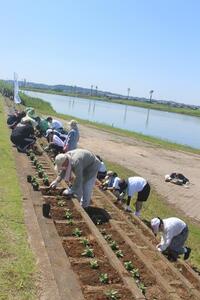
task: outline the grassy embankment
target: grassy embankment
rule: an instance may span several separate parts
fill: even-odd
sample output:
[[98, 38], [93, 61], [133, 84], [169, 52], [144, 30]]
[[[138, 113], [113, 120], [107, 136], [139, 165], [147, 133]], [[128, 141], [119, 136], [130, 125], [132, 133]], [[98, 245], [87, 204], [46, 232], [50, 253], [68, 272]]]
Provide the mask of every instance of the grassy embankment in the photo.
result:
[[81, 94], [67, 93], [56, 90], [40, 89], [34, 88], [30, 88], [27, 90], [43, 93], [53, 94], [67, 96], [83, 98], [91, 99], [101, 101], [110, 102], [124, 105], [135, 106], [149, 109], [153, 109], [157, 110], [170, 112], [193, 116], [200, 117], [200, 109], [192, 109], [188, 108], [174, 107], [166, 103], [167, 104], [161, 104], [146, 102], [141, 102], [136, 100], [132, 100], [124, 99], [126, 100], [109, 98], [101, 96], [89, 95], [86, 96]]
[[[190, 219], [185, 217], [164, 201], [161, 196], [157, 194], [155, 190], [152, 190], [150, 198], [145, 205], [143, 211], [143, 217], [148, 220], [156, 216], [165, 217], [173, 216], [177, 216], [185, 220], [189, 226], [190, 230], [189, 245], [192, 249], [191, 262], [200, 269], [200, 251], [199, 253], [200, 245], [200, 234], [199, 236], [200, 229], [200, 225], [196, 224]], [[173, 150], [180, 150], [189, 151], [197, 153], [200, 153], [200, 151], [191, 148], [169, 143], [138, 134], [133, 133], [113, 128], [111, 126], [107, 126], [90, 122], [79, 120], [80, 123], [91, 126], [122, 135], [133, 137], [153, 143], [154, 146], [161, 147], [169, 148]], [[69, 120], [70, 116], [60, 114], [56, 114], [49, 103], [41, 101], [42, 100], [37, 101], [28, 97], [24, 95], [22, 97], [24, 102], [26, 106], [33, 106], [37, 109], [42, 113], [53, 115]], [[106, 164], [109, 169], [114, 170], [122, 177], [126, 178], [134, 175], [132, 170], [129, 170], [121, 166], [107, 161]]]
[[5, 300], [10, 299], [15, 300], [25, 300], [36, 299], [36, 270], [34, 258], [27, 241], [27, 235], [24, 223], [24, 220], [22, 204], [22, 198], [16, 173], [15, 163], [13, 157], [9, 140], [10, 133], [7, 127], [3, 107], [2, 97], [0, 94], [0, 155], [1, 159], [0, 172], [0, 189], [1, 193], [0, 200], [0, 209], [1, 213], [0, 224], [0, 299]]

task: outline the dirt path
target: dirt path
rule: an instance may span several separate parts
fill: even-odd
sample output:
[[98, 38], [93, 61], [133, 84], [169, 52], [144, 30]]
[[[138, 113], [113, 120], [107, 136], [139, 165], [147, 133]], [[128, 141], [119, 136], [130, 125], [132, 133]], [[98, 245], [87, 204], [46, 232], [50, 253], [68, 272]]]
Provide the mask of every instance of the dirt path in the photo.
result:
[[[187, 153], [180, 151], [172, 151], [158, 148], [148, 143], [138, 141], [133, 138], [122, 137], [116, 134], [107, 133], [100, 130], [81, 125], [80, 126], [80, 146], [90, 150], [101, 156], [106, 160], [118, 163], [123, 166], [130, 169], [149, 180], [149, 181], [162, 196], [170, 203], [174, 205], [181, 210], [187, 215], [199, 221], [200, 221], [200, 203], [199, 199], [200, 191], [199, 177], [200, 163], [200, 159], [199, 155]], [[164, 175], [174, 171], [182, 173], [190, 179], [191, 183], [188, 188], [164, 182]]]

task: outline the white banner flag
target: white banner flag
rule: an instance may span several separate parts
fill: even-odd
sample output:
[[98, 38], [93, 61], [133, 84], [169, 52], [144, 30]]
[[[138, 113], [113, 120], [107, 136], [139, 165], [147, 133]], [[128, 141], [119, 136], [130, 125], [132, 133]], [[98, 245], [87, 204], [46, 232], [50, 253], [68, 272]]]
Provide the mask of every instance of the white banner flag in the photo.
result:
[[21, 100], [18, 93], [19, 93], [18, 81], [18, 77], [16, 73], [14, 73], [14, 102], [17, 104], [21, 103]]

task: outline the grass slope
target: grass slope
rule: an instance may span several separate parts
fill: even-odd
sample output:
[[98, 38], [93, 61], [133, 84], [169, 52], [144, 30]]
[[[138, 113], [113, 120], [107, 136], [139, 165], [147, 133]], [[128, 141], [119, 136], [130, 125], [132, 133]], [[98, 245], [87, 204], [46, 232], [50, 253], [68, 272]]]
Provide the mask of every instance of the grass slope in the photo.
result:
[[0, 249], [0, 300], [6, 299], [5, 300], [11, 299], [13, 300], [18, 299], [22, 300], [27, 299], [36, 299], [36, 289], [35, 282], [36, 274], [35, 261], [27, 241], [27, 235], [24, 222], [22, 203], [22, 198], [16, 173], [15, 163], [13, 157], [9, 140], [10, 133], [7, 127], [3, 107], [2, 96], [0, 96], [0, 156], [1, 158], [0, 171]]

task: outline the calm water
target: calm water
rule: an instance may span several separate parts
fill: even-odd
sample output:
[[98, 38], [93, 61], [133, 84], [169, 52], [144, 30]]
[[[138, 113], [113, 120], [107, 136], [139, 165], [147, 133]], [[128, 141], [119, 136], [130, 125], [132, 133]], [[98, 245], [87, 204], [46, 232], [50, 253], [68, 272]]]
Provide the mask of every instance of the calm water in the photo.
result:
[[199, 136], [200, 128], [200, 118], [165, 112], [155, 110], [123, 105], [92, 100], [87, 99], [56, 95], [32, 92], [28, 91], [27, 94], [31, 96], [40, 98], [51, 103], [56, 112], [66, 114], [83, 119], [111, 125], [115, 127], [132, 131], [159, 138], [180, 144], [188, 145], [195, 148], [200, 148], [200, 140]]

